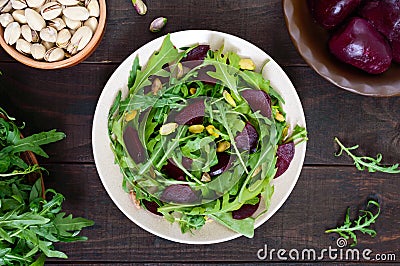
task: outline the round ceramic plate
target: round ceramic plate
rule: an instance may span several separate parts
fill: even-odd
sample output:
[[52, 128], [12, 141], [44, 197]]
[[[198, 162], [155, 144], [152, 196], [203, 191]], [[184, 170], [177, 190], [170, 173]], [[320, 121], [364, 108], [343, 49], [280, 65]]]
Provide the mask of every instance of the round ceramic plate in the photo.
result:
[[[94, 156], [97, 169], [102, 182], [109, 195], [121, 211], [131, 220], [139, 226], [151, 233], [166, 239], [182, 243], [197, 244], [211, 244], [231, 240], [241, 235], [215, 222], [206, 223], [203, 227], [192, 234], [182, 234], [177, 223], [172, 224], [160, 217], [142, 209], [137, 209], [132, 202], [128, 194], [122, 190], [122, 176], [118, 165], [114, 164], [114, 155], [110, 148], [110, 142], [108, 137], [107, 122], [108, 112], [119, 89], [127, 93], [127, 81], [134, 58], [138, 55], [141, 65], [144, 65], [153, 52], [159, 49], [164, 37], [160, 37], [143, 46], [127, 58], [117, 69], [109, 79], [99, 99], [94, 117], [92, 139]], [[305, 119], [302, 107], [296, 91], [288, 77], [275, 61], [263, 51], [247, 41], [231, 35], [214, 31], [198, 30], [171, 33], [171, 40], [176, 47], [186, 47], [197, 43], [210, 45], [212, 49], [217, 49], [224, 44], [227, 51], [234, 51], [244, 57], [252, 58], [259, 69], [268, 58], [270, 61], [263, 70], [264, 77], [271, 80], [271, 84], [282, 96], [286, 102], [284, 109], [287, 113], [288, 124], [305, 126]], [[269, 210], [256, 220], [255, 227], [259, 226], [269, 219], [284, 203], [293, 189], [300, 174], [306, 152], [306, 143], [296, 145], [295, 156], [288, 170], [281, 176], [273, 181], [275, 190]], [[265, 207], [261, 206], [258, 213]], [[257, 237], [257, 230], [254, 235]]]
[[381, 97], [388, 96], [400, 96], [400, 64], [392, 64], [389, 70], [382, 74], [378, 75], [374, 75], [368, 74], [349, 65], [341, 62], [328, 52], [328, 43], [329, 35], [327, 31], [317, 25], [313, 20], [307, 5], [307, 0], [283, 0], [283, 7], [287, 28], [294, 44], [305, 61], [320, 75], [332, 83], [346, 90], [356, 93], [368, 96], [377, 96]]

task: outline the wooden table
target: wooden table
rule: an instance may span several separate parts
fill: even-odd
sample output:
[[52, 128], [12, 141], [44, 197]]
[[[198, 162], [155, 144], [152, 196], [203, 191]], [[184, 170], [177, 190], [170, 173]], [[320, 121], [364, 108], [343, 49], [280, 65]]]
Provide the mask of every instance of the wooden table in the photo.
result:
[[[263, 263], [257, 256], [257, 252], [267, 244], [269, 249], [298, 249], [313, 248], [319, 251], [330, 246], [336, 248], [337, 234], [324, 234], [325, 229], [334, 227], [343, 222], [346, 207], [351, 206], [353, 211], [362, 206], [370, 195], [377, 195], [381, 201], [382, 213], [374, 226], [379, 234], [374, 238], [359, 234], [358, 250], [370, 249], [376, 254], [395, 254], [400, 261], [400, 227], [399, 196], [400, 180], [399, 175], [363, 172], [357, 171], [349, 157], [334, 157], [337, 147], [333, 140], [336, 135], [347, 145], [360, 144], [359, 153], [374, 156], [380, 151], [384, 157], [384, 163], [392, 164], [400, 161], [400, 98], [370, 98], [350, 93], [334, 86], [316, 74], [301, 58], [292, 44], [286, 29], [279, 0], [204, 1], [190, 0], [148, 1], [149, 13], [143, 17], [136, 14], [130, 0], [113, 0], [107, 2], [108, 15], [106, 32], [100, 45], [90, 58], [75, 67], [61, 70], [45, 71], [30, 68], [16, 62], [0, 49], [0, 70], [4, 73], [1, 78], [0, 105], [26, 124], [25, 134], [56, 128], [67, 133], [67, 140], [46, 147], [51, 159], [39, 158], [41, 164], [49, 170], [50, 174], [45, 181], [47, 187], [57, 189], [66, 196], [65, 211], [95, 220], [96, 225], [81, 232], [90, 238], [87, 242], [56, 245], [70, 256], [68, 261], [48, 259], [48, 264], [114, 264], [174, 262], [179, 263]], [[171, 242], [152, 235], [132, 223], [113, 203], [100, 182], [93, 159], [91, 141], [92, 120], [98, 97], [111, 74], [124, 59], [139, 47], [161, 35], [187, 29], [208, 29], [226, 32], [250, 41], [271, 55], [284, 69], [294, 84], [304, 107], [309, 135], [305, 164], [298, 182], [290, 197], [279, 211], [256, 231], [253, 240], [243, 237], [224, 243], [212, 245], [188, 245]], [[160, 33], [155, 34], [148, 32], [148, 25], [156, 16], [165, 16], [169, 19], [167, 27]], [[280, 261], [275, 255], [273, 261]]]

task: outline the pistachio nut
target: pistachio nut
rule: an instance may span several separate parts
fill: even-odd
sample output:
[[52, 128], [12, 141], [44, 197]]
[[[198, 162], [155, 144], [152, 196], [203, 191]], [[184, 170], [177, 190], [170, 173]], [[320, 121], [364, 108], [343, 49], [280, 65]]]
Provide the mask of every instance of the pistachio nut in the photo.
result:
[[46, 0], [26, 0], [28, 6], [32, 8], [39, 8], [45, 4]]
[[57, 35], [56, 45], [61, 48], [67, 48], [68, 44], [69, 45], [71, 37], [72, 36], [68, 29], [64, 29], [60, 31], [59, 31]]
[[21, 35], [21, 28], [18, 22], [11, 22], [13, 23], [9, 23], [7, 27], [5, 28], [4, 33], [4, 39], [7, 44], [11, 45], [15, 44], [20, 37]]
[[125, 116], [125, 121], [128, 122], [133, 120], [136, 116], [138, 112], [136, 111], [138, 110], [133, 110], [131, 111], [126, 113]]
[[135, 9], [139, 15], [145, 15], [147, 12], [147, 7], [145, 3], [141, 0], [132, 0], [132, 3]]
[[5, 13], [0, 15], [0, 23], [4, 28], [8, 26], [11, 22], [14, 22], [14, 19], [12, 15], [8, 13]]
[[227, 103], [229, 103], [232, 107], [236, 107], [236, 103], [230, 94], [225, 90], [223, 92], [223, 96]]
[[41, 43], [46, 49], [47, 50], [48, 50], [54, 47], [55, 45], [55, 43], [43, 41]]
[[59, 31], [65, 28], [66, 26], [66, 25], [63, 19], [61, 18], [56, 18], [47, 22], [48, 24], [48, 26], [50, 26], [54, 28], [58, 31]]
[[31, 54], [31, 48], [32, 44], [24, 39], [18, 39], [16, 43], [16, 50], [26, 55]]
[[91, 0], [89, 4], [87, 5], [87, 9], [89, 12], [89, 16], [92, 17], [99, 17], [100, 13], [100, 9], [99, 2], [96, 0]]
[[16, 10], [21, 10], [27, 7], [27, 5], [26, 0], [11, 0], [12, 8]]
[[37, 12], [34, 10], [30, 8], [26, 8], [28, 9], [25, 9], [25, 15], [27, 22], [27, 23], [33, 30], [38, 31], [42, 30], [45, 26], [46, 28], [46, 23], [42, 16]]
[[74, 20], [67, 18], [69, 17], [63, 16], [62, 18], [65, 23], [67, 27], [73, 30], [76, 30], [82, 26], [82, 22], [78, 20]]
[[206, 128], [206, 130], [208, 133], [209, 134], [217, 138], [219, 137], [219, 131], [212, 125], [208, 125]]
[[84, 26], [87, 26], [92, 30], [93, 34], [96, 30], [98, 25], [98, 20], [94, 17], [90, 17], [89, 19], [84, 22]]
[[219, 142], [216, 150], [218, 152], [223, 152], [229, 149], [231, 145], [228, 141], [221, 141], [223, 142]]
[[49, 2], [42, 6], [40, 13], [45, 20], [51, 20], [56, 18], [61, 15], [62, 11], [62, 6], [60, 3], [56, 2]]
[[210, 175], [206, 172], [204, 173], [203, 174], [201, 178], [201, 181], [204, 182], [210, 182], [212, 180]]
[[80, 6], [70, 6], [72, 7], [67, 7], [64, 9], [63, 10], [63, 14], [68, 18], [72, 20], [82, 21], [86, 21], [89, 17], [89, 12], [87, 8]]
[[24, 10], [16, 10], [12, 12], [12, 16], [16, 22], [20, 23], [21, 24], [26, 24], [27, 22], [25, 15], [25, 14]]
[[74, 6], [79, 4], [81, 2], [78, 0], [58, 0], [56, 1], [65, 6]]
[[163, 17], [159, 17], [152, 21], [149, 28], [151, 32], [158, 32], [165, 26], [167, 22], [167, 18]]
[[26, 24], [21, 26], [21, 33], [24, 39], [29, 42], [31, 43], [34, 42], [38, 42], [39, 40], [39, 36], [37, 32], [33, 30], [27, 25]]
[[205, 128], [203, 125], [192, 125], [188, 127], [189, 132], [190, 132], [194, 134], [198, 134], [203, 132]]
[[[91, 30], [88, 26], [82, 26], [74, 33], [69, 44], [73, 46], [72, 48], [74, 51], [76, 47], [76, 52], [81, 50], [84, 49], [91, 39], [93, 35], [92, 31]], [[69, 51], [67, 47], [67, 51], [72, 54], [73, 54], [70, 50]]]
[[54, 47], [50, 49], [45, 53], [44, 59], [49, 62], [53, 62], [63, 60], [65, 56], [64, 50], [60, 48], [56, 47]]
[[254, 62], [250, 59], [246, 58], [245, 59], [241, 59], [239, 62], [239, 65], [242, 70], [251, 70], [249, 71], [255, 70], [256, 67]]
[[53, 43], [56, 42], [57, 38], [57, 32], [55, 28], [48, 26], [44, 28], [40, 31], [40, 38], [44, 41]]
[[160, 91], [162, 88], [162, 84], [159, 78], [155, 78], [152, 84], [151, 90], [153, 94], [153, 95], [157, 95], [158, 91]]
[[10, 12], [12, 9], [12, 5], [11, 0], [6, 0], [2, 3], [4, 4], [0, 4], [0, 13]]
[[45, 59], [44, 58], [46, 52], [46, 49], [44, 45], [38, 43], [34, 43], [31, 47], [31, 54], [34, 59], [39, 60]]
[[178, 126], [178, 124], [176, 123], [168, 123], [163, 125], [162, 125], [160, 129], [160, 134], [166, 136], [164, 135], [168, 135], [174, 132]]
[[197, 90], [197, 89], [193, 87], [189, 89], [190, 94], [192, 95], [196, 94]]
[[277, 111], [275, 115], [275, 119], [280, 122], [286, 121], [285, 120], [285, 119], [283, 115], [278, 111]]

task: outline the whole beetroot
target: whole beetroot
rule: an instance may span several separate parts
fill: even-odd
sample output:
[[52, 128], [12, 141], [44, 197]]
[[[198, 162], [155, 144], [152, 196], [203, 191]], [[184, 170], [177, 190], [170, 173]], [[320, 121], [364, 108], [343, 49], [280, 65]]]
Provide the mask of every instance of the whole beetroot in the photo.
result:
[[329, 48], [332, 54], [336, 56], [340, 60], [346, 63], [350, 64], [371, 74], [379, 74], [387, 70], [390, 66], [392, 59], [392, 51], [386, 39], [366, 20], [358, 17], [354, 17], [341, 29], [333, 35], [329, 41]]

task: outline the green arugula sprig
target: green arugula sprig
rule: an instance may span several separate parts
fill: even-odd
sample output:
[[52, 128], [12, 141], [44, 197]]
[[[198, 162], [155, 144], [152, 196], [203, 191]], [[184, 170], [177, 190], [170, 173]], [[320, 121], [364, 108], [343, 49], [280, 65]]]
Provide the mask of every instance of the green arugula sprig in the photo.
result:
[[344, 224], [341, 226], [333, 229], [329, 229], [324, 232], [327, 233], [338, 233], [342, 237], [346, 239], [350, 238], [353, 240], [352, 247], [357, 245], [357, 237], [355, 232], [358, 231], [364, 234], [368, 234], [372, 237], [376, 237], [376, 230], [369, 228], [372, 224], [374, 224], [380, 213], [380, 207], [379, 203], [373, 200], [369, 200], [367, 205], [367, 209], [374, 206], [378, 209], [375, 215], [369, 210], [360, 210], [361, 215], [357, 219], [353, 221], [350, 220], [350, 208], [348, 208], [345, 218]]
[[382, 154], [377, 154], [377, 158], [376, 159], [371, 157], [365, 156], [356, 156], [349, 151], [357, 149], [360, 145], [356, 145], [351, 147], [346, 147], [341, 143], [337, 137], [334, 139], [336, 142], [340, 147], [340, 151], [334, 155], [338, 157], [342, 155], [343, 151], [345, 151], [354, 161], [354, 163], [358, 170], [362, 171], [366, 169], [370, 172], [376, 172], [376, 171], [393, 174], [400, 173], [400, 167], [398, 163], [391, 166], [384, 166], [380, 164], [382, 160]]

